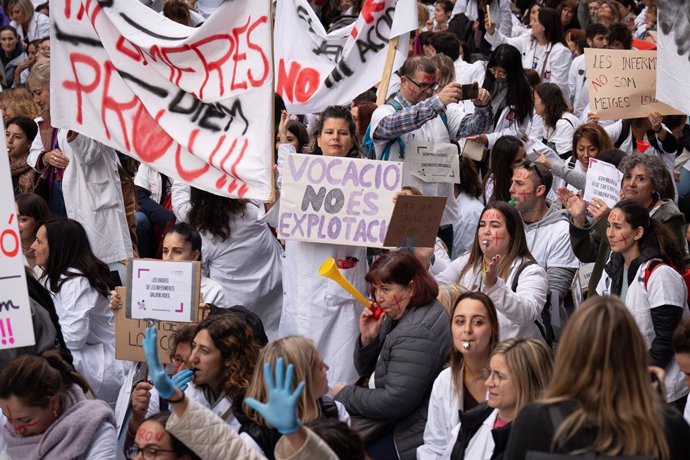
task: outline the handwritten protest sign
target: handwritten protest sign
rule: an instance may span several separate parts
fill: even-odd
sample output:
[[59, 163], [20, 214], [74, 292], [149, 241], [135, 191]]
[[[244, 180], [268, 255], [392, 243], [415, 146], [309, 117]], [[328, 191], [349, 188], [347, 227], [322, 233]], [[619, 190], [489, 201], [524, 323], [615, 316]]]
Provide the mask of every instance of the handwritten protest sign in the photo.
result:
[[[4, 135], [0, 138], [0, 206], [0, 350], [35, 345], [32, 317], [29, 301], [23, 255], [20, 238], [9, 162]], [[0, 127], [4, 126], [0, 121]]]
[[201, 28], [190, 28], [172, 21], [139, 2], [127, 0], [94, 1], [86, 0], [66, 0], [51, 12], [51, 119], [53, 126], [75, 130], [123, 152], [165, 174], [216, 194], [239, 198], [268, 199], [272, 190], [272, 119], [273, 87], [269, 0], [239, 0], [223, 2]]
[[363, 4], [362, 11], [354, 23], [327, 33], [307, 0], [282, 0], [277, 2], [274, 40], [276, 83], [276, 91], [282, 98], [289, 112], [302, 114], [321, 112], [326, 106], [347, 104], [355, 97], [378, 83], [382, 76], [387, 50], [388, 41], [393, 37], [400, 36], [395, 55], [393, 70], [400, 68], [408, 55], [408, 33], [417, 28], [416, 2], [409, 0], [366, 0]]
[[[126, 317], [127, 297], [127, 291], [125, 287], [115, 288], [123, 302], [123, 307], [115, 311], [115, 325], [116, 341], [115, 345], [116, 359], [130, 361], [146, 362], [143, 344], [147, 322], [143, 320], [130, 319]], [[158, 353], [161, 363], [169, 363], [171, 347], [170, 341], [173, 334], [179, 329], [190, 325], [190, 323], [184, 323], [162, 321], [154, 323], [158, 330]], [[202, 321], [209, 310], [198, 308], [196, 314], [195, 323]]]
[[434, 247], [438, 231], [448, 197], [399, 195], [397, 199], [385, 241], [385, 247]]
[[620, 50], [585, 48], [586, 71], [589, 93], [590, 112], [594, 113], [601, 119], [626, 119], [640, 117], [647, 117], [650, 111], [657, 111], [664, 115], [680, 113], [670, 106], [658, 101], [656, 95], [657, 51]]
[[382, 247], [384, 242], [393, 208], [393, 196], [401, 189], [403, 173], [402, 163], [360, 159], [297, 154], [285, 155], [283, 170], [283, 188], [281, 193], [278, 238], [356, 246]]
[[133, 319], [150, 319], [163, 321], [192, 322], [195, 317], [195, 312], [200, 300], [200, 262], [184, 262], [135, 259], [129, 262], [127, 266], [127, 286], [128, 294], [127, 317]]
[[587, 202], [591, 201], [594, 197], [600, 198], [606, 203], [609, 208], [613, 208], [620, 199], [620, 193], [623, 173], [610, 163], [590, 158], [586, 176], [586, 184], [584, 196], [584, 200]]
[[459, 162], [459, 155], [457, 147], [453, 144], [447, 143], [440, 143], [436, 144], [417, 141], [412, 141], [407, 143], [406, 148], [406, 153], [410, 158], [410, 171], [412, 175], [426, 182], [437, 183], [441, 182], [448, 183], [460, 183]]
[[[690, 56], [688, 45], [688, 26], [690, 26], [690, 18], [685, 14], [680, 13], [679, 6], [671, 2], [660, 2], [658, 9], [658, 23], [659, 27], [657, 36], [658, 56], [657, 78], [656, 87], [658, 100], [663, 102], [677, 109], [686, 114], [690, 113]], [[683, 6], [687, 8], [688, 3], [684, 2]]]

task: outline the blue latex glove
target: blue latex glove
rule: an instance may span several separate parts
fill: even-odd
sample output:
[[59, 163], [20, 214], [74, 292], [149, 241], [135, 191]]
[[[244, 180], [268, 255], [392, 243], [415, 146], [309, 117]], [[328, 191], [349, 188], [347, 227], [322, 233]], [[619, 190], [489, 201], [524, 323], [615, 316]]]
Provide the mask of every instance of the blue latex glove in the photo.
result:
[[158, 391], [162, 398], [167, 399], [173, 395], [175, 387], [172, 380], [168, 376], [159, 361], [157, 350], [157, 327], [149, 327], [146, 330], [143, 346], [147, 360], [149, 377]]
[[255, 410], [264, 418], [266, 422], [277, 430], [282, 434], [289, 434], [295, 432], [300, 428], [301, 424], [297, 416], [297, 407], [298, 399], [305, 385], [304, 381], [300, 382], [297, 386], [294, 392], [290, 392], [293, 380], [293, 365], [289, 364], [285, 372], [283, 372], [283, 358], [278, 358], [276, 362], [275, 371], [275, 382], [268, 363], [264, 363], [264, 378], [267, 386], [268, 400], [266, 405], [253, 398], [245, 398], [245, 404]]
[[193, 371], [189, 369], [184, 369], [172, 376], [172, 382], [174, 386], [178, 388], [183, 392], [185, 391], [189, 383], [193, 377]]

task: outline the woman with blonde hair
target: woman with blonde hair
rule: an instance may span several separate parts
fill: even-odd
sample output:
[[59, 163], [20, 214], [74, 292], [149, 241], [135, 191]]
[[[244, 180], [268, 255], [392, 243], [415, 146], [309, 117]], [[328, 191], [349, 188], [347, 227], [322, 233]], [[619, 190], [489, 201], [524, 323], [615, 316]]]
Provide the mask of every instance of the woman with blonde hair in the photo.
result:
[[514, 422], [504, 459], [524, 459], [528, 452], [554, 452], [566, 454], [580, 454], [591, 452], [604, 456], [645, 456], [662, 460], [687, 458], [690, 447], [690, 428], [683, 420], [681, 414], [665, 405], [650, 380], [647, 347], [634, 319], [620, 299], [610, 296], [597, 296], [585, 301], [569, 320], [560, 341], [552, 380], [541, 402], [524, 407]]
[[34, 100], [30, 92], [23, 88], [11, 88], [0, 93], [0, 107], [3, 112], [3, 120], [6, 126], [9, 119], [16, 116], [25, 116], [34, 119], [40, 115], [40, 110], [38, 105]]
[[[304, 389], [298, 399], [296, 411], [299, 419], [305, 424], [324, 418], [334, 418], [349, 424], [350, 418], [343, 405], [327, 396], [328, 390], [328, 381], [326, 372], [329, 368], [322, 358], [313, 341], [303, 336], [289, 336], [270, 342], [260, 353], [257, 363], [268, 363], [272, 368], [280, 357], [294, 366], [294, 382], [296, 387], [299, 382], [305, 382]], [[276, 445], [281, 435], [278, 431], [271, 427], [259, 413], [245, 404], [243, 408], [249, 420], [242, 420], [242, 437], [246, 443], [271, 459]], [[268, 388], [263, 376], [263, 366], [257, 365], [254, 369], [252, 380], [245, 397], [264, 400], [268, 397]]]
[[553, 360], [550, 349], [541, 341], [527, 338], [512, 338], [499, 343], [493, 350], [490, 361], [490, 368], [486, 378], [487, 396], [486, 402], [460, 415], [459, 425], [454, 428], [450, 439], [455, 439], [455, 444], [449, 443], [448, 448], [441, 458], [464, 458], [468, 459], [485, 458], [500, 458], [507, 452], [506, 447], [511, 429], [512, 422], [525, 405], [538, 399], [550, 381], [553, 367]]

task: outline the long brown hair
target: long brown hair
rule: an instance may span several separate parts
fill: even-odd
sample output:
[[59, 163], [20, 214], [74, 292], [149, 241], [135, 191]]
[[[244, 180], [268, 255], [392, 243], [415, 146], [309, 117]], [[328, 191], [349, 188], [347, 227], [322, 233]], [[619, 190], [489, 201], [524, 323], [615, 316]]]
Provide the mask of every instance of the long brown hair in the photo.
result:
[[[485, 212], [493, 209], [499, 211], [503, 216], [505, 220], [510, 239], [510, 244], [506, 256], [501, 258], [498, 267], [498, 276], [505, 280], [509, 275], [511, 266], [516, 259], [521, 258], [525, 258], [534, 261], [534, 259], [528, 248], [525, 233], [524, 224], [520, 215], [513, 205], [501, 201], [497, 201], [488, 204], [484, 209], [480, 217], [480, 221]], [[483, 259], [483, 254], [480, 247], [480, 240], [477, 236], [480, 223], [478, 222], [474, 241], [470, 253], [468, 261], [461, 271], [459, 277], [460, 281], [468, 273], [470, 269], [481, 270]]]
[[654, 392], [649, 378], [647, 346], [634, 319], [620, 299], [614, 296], [597, 296], [588, 299], [578, 308], [566, 325], [558, 348], [553, 378], [547, 390], [544, 403], [551, 404], [574, 400], [576, 404], [575, 411], [565, 419], [554, 435], [553, 444], [564, 444], [585, 427], [595, 427], [598, 432], [593, 444], [573, 453], [593, 451], [606, 456], [624, 455], [628, 456], [651, 455], [661, 460], [669, 459], [669, 450], [665, 435], [662, 401]]
[[613, 148], [613, 144], [608, 134], [598, 123], [588, 122], [578, 127], [573, 134], [573, 143], [572, 148], [573, 156], [577, 159], [577, 143], [583, 138], [587, 139], [592, 145], [598, 149], [598, 155], [605, 150]]
[[195, 332], [195, 337], [200, 331], [205, 329], [213, 341], [215, 347], [219, 349], [221, 353], [223, 371], [221, 376], [223, 392], [225, 396], [232, 400], [244, 392], [249, 385], [259, 351], [259, 346], [250, 326], [238, 316], [232, 313], [211, 316], [197, 325]]
[[[478, 301], [482, 303], [486, 311], [487, 319], [491, 328], [491, 335], [489, 343], [489, 353], [495, 348], [499, 341], [499, 326], [497, 314], [495, 306], [493, 302], [486, 294], [476, 291], [471, 291], [461, 294], [450, 312], [450, 326], [452, 331], [453, 317], [456, 309], [463, 300], [470, 299]], [[462, 370], [464, 363], [464, 355], [451, 344], [450, 357], [450, 364], [453, 389], [456, 395], [461, 399], [464, 389], [464, 383]]]

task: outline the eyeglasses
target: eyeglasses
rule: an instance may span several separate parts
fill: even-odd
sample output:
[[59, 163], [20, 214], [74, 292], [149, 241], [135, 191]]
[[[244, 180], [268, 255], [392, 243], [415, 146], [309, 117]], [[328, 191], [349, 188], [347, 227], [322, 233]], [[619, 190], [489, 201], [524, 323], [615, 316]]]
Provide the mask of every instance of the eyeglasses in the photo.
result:
[[495, 77], [500, 78], [505, 78], [508, 76], [507, 71], [503, 70], [500, 70], [494, 67], [488, 69], [491, 74]]
[[160, 449], [154, 446], [149, 446], [142, 448], [136, 446], [132, 446], [127, 450], [126, 454], [128, 459], [134, 459], [140, 452], [145, 460], [155, 460], [159, 453], [176, 453], [172, 450]]
[[490, 371], [486, 379], [488, 381], [490, 381], [496, 384], [496, 386], [500, 386], [503, 381], [508, 380], [509, 380], [509, 377], [502, 374], [496, 371]]
[[436, 91], [440, 86], [438, 82], [426, 83], [422, 83], [422, 84], [415, 82], [412, 78], [408, 77], [404, 77], [408, 80], [414, 84], [421, 91], [425, 91], [430, 89], [434, 91]]
[[540, 171], [537, 163], [533, 161], [529, 161], [522, 164], [521, 167], [526, 169], [533, 170], [535, 171], [540, 180], [542, 185], [546, 184], [545, 183], [544, 179], [541, 172]]

